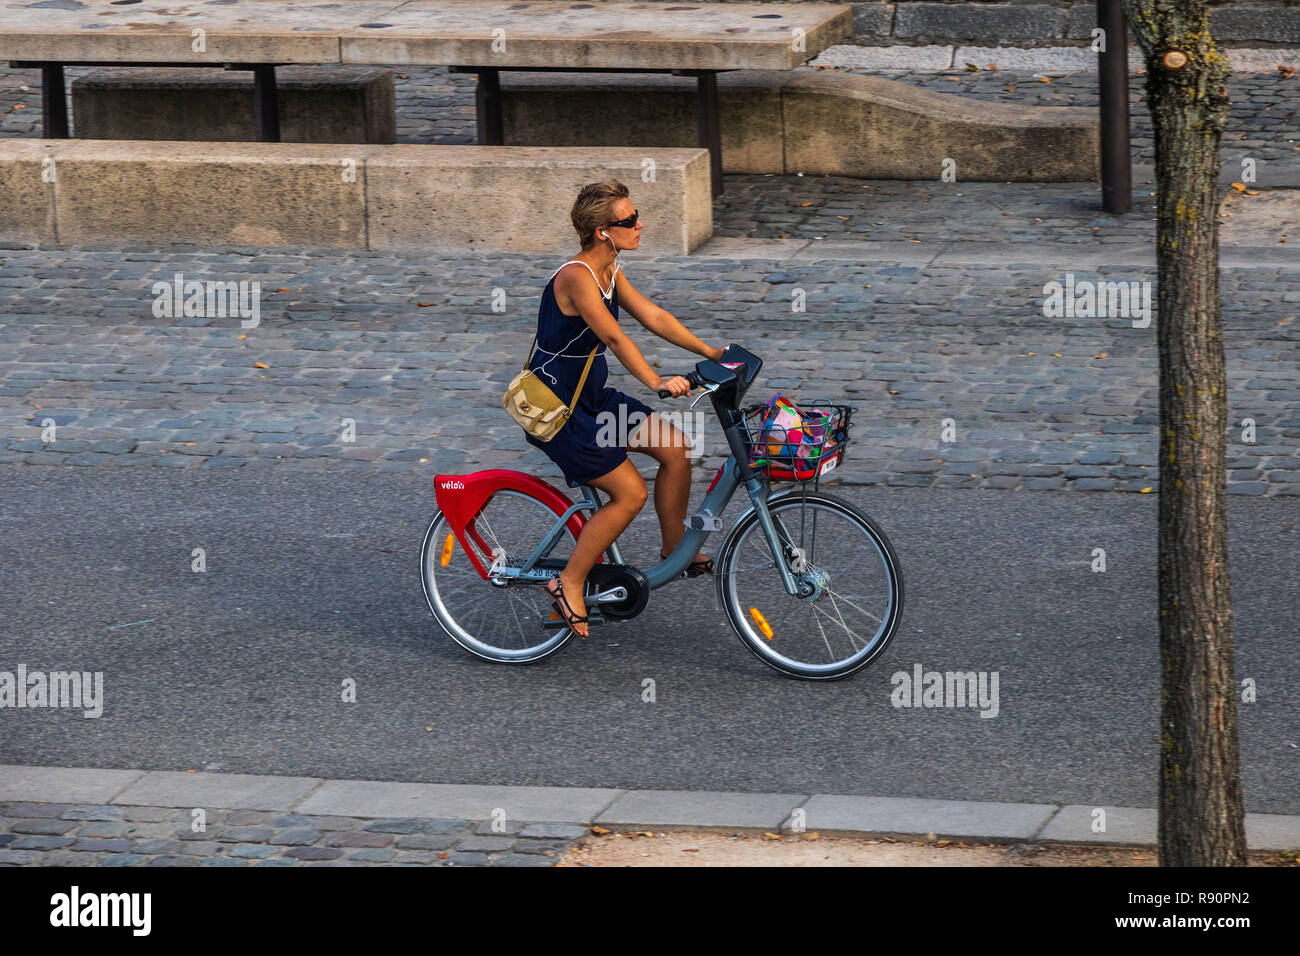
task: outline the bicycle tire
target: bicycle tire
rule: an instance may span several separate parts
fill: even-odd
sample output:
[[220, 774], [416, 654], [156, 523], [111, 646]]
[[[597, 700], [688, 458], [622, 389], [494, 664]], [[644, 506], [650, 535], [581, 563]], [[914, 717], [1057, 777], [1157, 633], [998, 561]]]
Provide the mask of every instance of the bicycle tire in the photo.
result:
[[[749, 511], [734, 527], [720, 549], [717, 560], [720, 597], [730, 625], [747, 649], [766, 665], [787, 676], [808, 680], [827, 681], [844, 679], [868, 666], [882, 654], [897, 633], [902, 618], [904, 594], [902, 570], [895, 551], [885, 532], [864, 512], [853, 504], [828, 494], [814, 493], [803, 495], [795, 493], [769, 500], [769, 508], [776, 518], [784, 512], [810, 505], [833, 512], [857, 524], [875, 548], [888, 582], [889, 604], [877, 632], [862, 650], [842, 660], [816, 666], [799, 664], [776, 651], [771, 640], [760, 633], [746, 615], [736, 582], [741, 570], [735, 566], [743, 543], [756, 533], [763, 544], [763, 551], [770, 558], [771, 554], [762, 535], [757, 512]], [[798, 602], [777, 583], [780, 595], [792, 602]], [[773, 564], [772, 582], [780, 581]]]
[[[552, 632], [542, 632], [540, 619], [537, 624], [538, 633], [546, 635], [537, 644], [515, 648], [495, 647], [480, 626], [476, 634], [467, 629], [466, 610], [449, 608], [447, 598], [451, 595], [439, 587], [434, 563], [444, 567], [433, 552], [451, 533], [447, 519], [440, 509], [436, 509], [424, 536], [420, 552], [421, 581], [427, 605], [444, 632], [463, 648], [481, 659], [495, 663], [532, 664], [548, 658], [567, 644], [575, 634], [572, 628], [561, 628]], [[468, 605], [485, 620], [493, 616], [483, 603], [495, 595], [503, 595], [509, 603], [512, 590], [524, 601], [531, 602], [534, 616], [545, 617], [550, 611], [550, 601], [541, 594], [541, 585], [510, 585], [500, 588], [480, 578], [465, 559], [461, 574], [464, 582], [459, 588], [472, 588], [475, 596]], [[543, 501], [519, 491], [504, 488], [491, 497], [476, 520], [498, 499], [513, 497], [536, 505], [537, 526], [553, 524], [558, 517]], [[541, 540], [543, 531], [534, 536], [524, 535], [519, 545], [525, 555]], [[572, 545], [576, 539], [566, 526], [560, 539]], [[452, 542], [452, 550], [459, 550], [459, 542]], [[592, 588], [589, 582], [586, 589], [591, 594]], [[520, 623], [516, 614], [515, 623]]]

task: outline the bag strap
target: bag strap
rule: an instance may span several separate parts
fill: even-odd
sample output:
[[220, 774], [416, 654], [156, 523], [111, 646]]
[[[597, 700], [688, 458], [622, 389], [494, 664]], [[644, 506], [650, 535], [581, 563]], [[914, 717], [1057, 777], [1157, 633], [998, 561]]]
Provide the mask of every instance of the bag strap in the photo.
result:
[[568, 417], [571, 416], [581, 393], [598, 348], [598, 345], [589, 355], [587, 361], [576, 388], [572, 399], [568, 406]]

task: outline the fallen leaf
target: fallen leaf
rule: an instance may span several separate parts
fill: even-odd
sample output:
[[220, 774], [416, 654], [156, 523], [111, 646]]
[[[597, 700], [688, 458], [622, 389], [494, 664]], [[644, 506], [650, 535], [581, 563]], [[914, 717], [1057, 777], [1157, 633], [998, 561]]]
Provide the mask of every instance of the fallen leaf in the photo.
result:
[[769, 832], [765, 832], [763, 835], [763, 839], [766, 841], [780, 840], [782, 835], [778, 834]]
[[681, 852], [690, 853], [698, 853], [700, 848], [684, 848]]
[[438, 854], [438, 859], [445, 859], [449, 857], [449, 852], [444, 851], [439, 853]]
[[988, 63], [986, 68], [991, 71], [998, 71], [998, 67], [993, 62]]
[[1061, 353], [1053, 353], [1053, 357], [1063, 357]]
[[287, 287], [280, 287], [276, 289], [275, 288], [274, 292], [287, 292], [292, 290]]
[[1149, 487], [1151, 486], [1141, 489], [1139, 493], [1144, 493], [1142, 494], [1148, 493], [1152, 491], [1152, 487]]
[[237, 338], [242, 340], [247, 338], [247, 334], [240, 334]]
[[257, 362], [253, 364], [255, 368], [265, 369], [269, 369], [269, 366], [261, 362]]
[[594, 835], [601, 836], [607, 835], [612, 831], [603, 827], [593, 825], [590, 830]]
[[805, 833], [802, 835], [802, 839], [807, 840], [818, 840], [820, 837], [820, 833], [813, 831], [815, 832]]
[[1103, 359], [1107, 357], [1107, 353], [1102, 352], [1091, 357], [1095, 359]]
[[801, 207], [809, 207], [815, 204], [812, 202], [805, 202], [800, 204]]
[[1294, 68], [1284, 64], [1279, 63], [1277, 67], [1280, 75], [1284, 78], [1290, 78], [1294, 76], [1295, 72]]
[[974, 64], [967, 62], [965, 65], [965, 70], [968, 72], [979, 72], [979, 67]]
[[1052, 81], [1050, 77], [1044, 77], [1039, 77], [1037, 78], [1039, 82], [1046, 83], [1050, 84]]
[[417, 306], [422, 308], [425, 307], [430, 307], [435, 305], [437, 303], [431, 302], [423, 302], [421, 303], [417, 303]]
[[935, 843], [935, 846], [940, 847], [950, 845], [951, 841], [944, 839], [946, 840], [940, 840]]

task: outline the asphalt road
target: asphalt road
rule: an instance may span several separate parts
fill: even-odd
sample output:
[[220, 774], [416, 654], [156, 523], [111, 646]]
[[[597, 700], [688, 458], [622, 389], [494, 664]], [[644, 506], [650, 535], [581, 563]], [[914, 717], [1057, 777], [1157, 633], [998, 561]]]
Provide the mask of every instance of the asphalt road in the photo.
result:
[[[865, 487], [836, 489], [875, 516], [895, 542], [906, 574], [907, 604], [903, 628], [884, 657], [848, 681], [824, 685], [785, 679], [752, 659], [715, 610], [707, 581], [685, 581], [656, 592], [641, 619], [598, 630], [539, 666], [510, 668], [473, 659], [444, 636], [423, 605], [417, 552], [433, 503], [430, 478], [364, 472], [310, 472], [280, 467], [234, 473], [0, 466], [0, 587], [7, 622], [0, 637], [0, 669], [104, 671], [106, 704], [98, 721], [64, 710], [0, 710], [0, 763], [292, 774], [409, 781], [860, 794], [1153, 807], [1156, 796], [1158, 678], [1155, 602], [1155, 497], [1108, 493], [998, 492]], [[1255, 678], [1259, 700], [1240, 707], [1243, 780], [1248, 810], [1300, 814], [1300, 659], [1295, 642], [1300, 500], [1233, 498], [1230, 505], [1238, 676]], [[998, 671], [1000, 714], [984, 720], [975, 709], [895, 709], [890, 676], [917, 663], [928, 669]], [[653, 519], [647, 512], [626, 535], [631, 558], [650, 558]], [[207, 572], [189, 570], [194, 547], [206, 550]], [[341, 681], [357, 681], [357, 702], [342, 702]], [[1089, 569], [1097, 546], [1107, 551], [1106, 573]], [[640, 700], [645, 677], [656, 680], [656, 702]]]

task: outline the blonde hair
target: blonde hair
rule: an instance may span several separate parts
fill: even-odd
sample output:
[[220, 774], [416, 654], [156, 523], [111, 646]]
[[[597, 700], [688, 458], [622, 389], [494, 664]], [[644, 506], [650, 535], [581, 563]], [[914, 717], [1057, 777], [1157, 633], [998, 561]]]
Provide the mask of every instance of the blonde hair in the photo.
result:
[[590, 247], [594, 241], [596, 230], [604, 227], [617, 218], [613, 213], [613, 207], [616, 201], [629, 196], [628, 187], [617, 180], [612, 179], [603, 182], [587, 184], [583, 186], [571, 210], [571, 221], [580, 238], [582, 249]]

